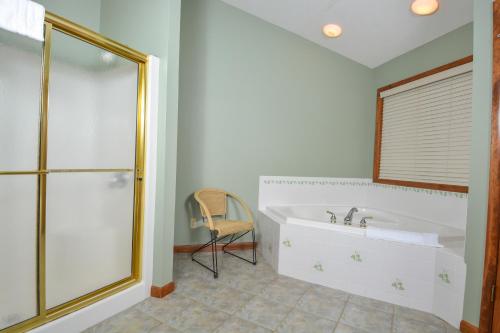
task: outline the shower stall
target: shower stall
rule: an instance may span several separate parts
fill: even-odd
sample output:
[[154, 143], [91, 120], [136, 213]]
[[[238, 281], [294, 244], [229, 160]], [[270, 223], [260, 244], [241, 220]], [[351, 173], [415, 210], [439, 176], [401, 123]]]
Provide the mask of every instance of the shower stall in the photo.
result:
[[146, 72], [148, 64], [147, 56], [48, 12], [45, 21], [45, 42], [39, 42], [0, 29], [0, 319], [0, 332], [24, 331], [39, 326], [120, 292], [141, 281], [145, 151]]

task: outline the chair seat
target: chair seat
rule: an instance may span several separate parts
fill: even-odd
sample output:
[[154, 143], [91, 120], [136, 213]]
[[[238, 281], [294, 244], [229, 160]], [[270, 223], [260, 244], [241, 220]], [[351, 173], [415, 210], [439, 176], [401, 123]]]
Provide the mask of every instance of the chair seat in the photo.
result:
[[254, 227], [253, 223], [249, 221], [233, 220], [222, 220], [218, 221], [214, 221], [214, 228], [217, 232], [217, 236], [219, 237], [228, 235], [252, 230]]

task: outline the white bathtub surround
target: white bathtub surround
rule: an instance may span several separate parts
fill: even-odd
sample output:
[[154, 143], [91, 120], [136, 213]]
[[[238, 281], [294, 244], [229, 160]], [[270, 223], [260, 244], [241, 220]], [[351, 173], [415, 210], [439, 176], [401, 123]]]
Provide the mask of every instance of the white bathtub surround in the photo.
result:
[[366, 230], [366, 237], [370, 239], [386, 240], [391, 241], [399, 242], [409, 244], [427, 246], [438, 247], [440, 248], [444, 246], [439, 243], [439, 234], [435, 232], [434, 233], [424, 232], [416, 232], [403, 230], [393, 229], [398, 227], [396, 226], [389, 226], [389, 228], [384, 228], [369, 226]]
[[[467, 197], [463, 194], [374, 184], [368, 179], [308, 178], [284, 177], [261, 177], [259, 193], [259, 224], [261, 249], [264, 256], [279, 273], [322, 285], [436, 314], [457, 328], [462, 317], [465, 279], [464, 249]], [[359, 211], [354, 213], [351, 227], [344, 225], [344, 218], [351, 207], [357, 207]], [[367, 220], [368, 228], [360, 228], [360, 219], [366, 216], [373, 218]], [[336, 224], [331, 224], [329, 210], [336, 214]], [[388, 234], [398, 234], [394, 240], [373, 238], [387, 238]], [[367, 237], [378, 229], [380, 237]], [[410, 244], [419, 238], [424, 245]]]
[[45, 8], [41, 5], [32, 1], [26, 0], [0, 0], [0, 28], [16, 33], [41, 41], [44, 41], [44, 28]]

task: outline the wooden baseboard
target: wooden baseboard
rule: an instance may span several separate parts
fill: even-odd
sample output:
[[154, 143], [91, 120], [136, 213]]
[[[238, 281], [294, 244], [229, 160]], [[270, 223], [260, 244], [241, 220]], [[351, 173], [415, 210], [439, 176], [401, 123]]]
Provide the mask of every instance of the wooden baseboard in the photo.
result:
[[163, 286], [162, 287], [154, 286], [151, 287], [151, 296], [157, 298], [162, 298], [173, 292], [175, 289], [175, 284], [174, 282], [170, 282]]
[[462, 320], [460, 324], [460, 331], [463, 333], [479, 333], [479, 331], [478, 327], [475, 326], [468, 322], [464, 320]]
[[[250, 250], [254, 247], [252, 242], [236, 242], [238, 243], [233, 243], [227, 246], [226, 249], [230, 251], [241, 250]], [[178, 245], [174, 246], [174, 253], [191, 253], [198, 249], [203, 244], [195, 244], [193, 245]], [[225, 244], [217, 244], [217, 251], [222, 251], [222, 246]], [[207, 252], [211, 251], [211, 247], [209, 246], [202, 250], [203, 252]], [[256, 246], [258, 245], [256, 242]]]

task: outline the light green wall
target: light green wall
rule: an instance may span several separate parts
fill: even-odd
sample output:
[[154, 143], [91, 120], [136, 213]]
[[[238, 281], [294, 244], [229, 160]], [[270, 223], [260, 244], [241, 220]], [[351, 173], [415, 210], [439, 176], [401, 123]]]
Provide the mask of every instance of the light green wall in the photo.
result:
[[86, 27], [98, 32], [100, 28], [100, 20], [101, 0], [34, 0], [43, 5], [46, 9], [46, 10], [75, 22]]
[[258, 189], [258, 176], [264, 175], [329, 176], [364, 177], [371, 175], [372, 125], [368, 120], [371, 116], [374, 98], [373, 85], [373, 74], [370, 69], [216, 0], [184, 0], [182, 6], [179, 119], [178, 170], [175, 239], [176, 244], [200, 243], [206, 238], [207, 230], [191, 230], [189, 226], [190, 213], [187, 200], [196, 189], [209, 186], [223, 188], [239, 194], [256, 210]]
[[487, 211], [489, 166], [490, 131], [491, 123], [492, 77], [492, 2], [485, 0], [474, 0], [474, 47], [473, 102], [472, 135], [471, 174], [470, 178], [466, 250], [467, 275], [464, 311], [464, 319], [477, 326], [479, 320], [484, 254]]
[[398, 81], [425, 71], [451, 62], [473, 54], [473, 24], [471, 23], [457, 29], [413, 50], [394, 59], [374, 69], [376, 87], [378, 88]]
[[171, 0], [167, 1], [159, 0], [140, 1], [130, 0], [102, 0], [101, 21], [101, 30], [103, 34], [141, 51], [156, 56], [160, 58], [160, 71], [158, 129], [158, 157], [156, 211], [155, 232], [154, 275], [153, 284], [160, 286], [172, 281], [172, 268], [173, 260], [172, 256], [175, 202], [177, 139], [178, 96], [178, 73], [180, 14], [180, 0]]

